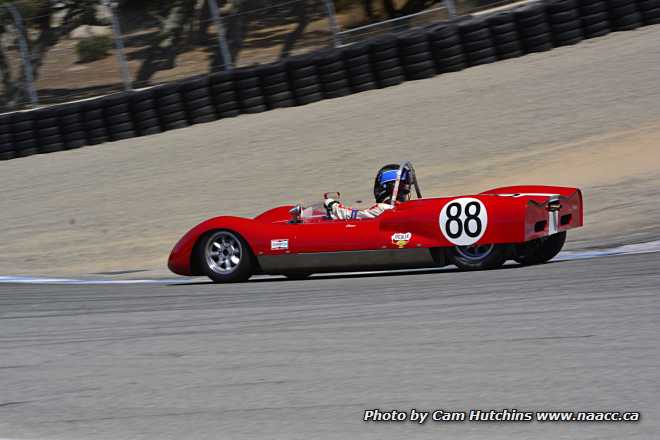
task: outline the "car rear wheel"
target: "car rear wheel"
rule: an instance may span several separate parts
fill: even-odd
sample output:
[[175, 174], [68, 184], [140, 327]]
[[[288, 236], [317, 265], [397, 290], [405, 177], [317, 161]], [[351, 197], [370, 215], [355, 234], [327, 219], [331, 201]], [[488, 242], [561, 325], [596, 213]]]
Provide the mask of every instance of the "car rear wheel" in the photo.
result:
[[565, 231], [530, 241], [516, 246], [514, 260], [523, 265], [531, 265], [544, 263], [555, 257], [562, 249], [566, 239], [566, 231]]
[[451, 262], [461, 269], [466, 270], [479, 270], [496, 268], [502, 266], [510, 254], [510, 246], [499, 244], [475, 244], [467, 246], [457, 246], [451, 249], [450, 254]]
[[198, 244], [196, 251], [197, 260], [204, 273], [215, 282], [220, 283], [240, 282], [245, 281], [252, 275], [253, 260], [251, 251], [248, 245], [240, 235], [227, 230], [220, 230], [209, 233], [202, 238]]

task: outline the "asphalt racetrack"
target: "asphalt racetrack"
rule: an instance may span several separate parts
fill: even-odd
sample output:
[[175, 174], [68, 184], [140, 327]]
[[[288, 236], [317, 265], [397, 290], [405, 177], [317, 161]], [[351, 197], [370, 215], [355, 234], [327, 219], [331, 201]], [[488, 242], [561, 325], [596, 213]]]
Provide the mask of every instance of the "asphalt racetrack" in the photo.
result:
[[[660, 253], [566, 261], [525, 268], [512, 265], [500, 270], [466, 273], [449, 269], [398, 275], [318, 277], [305, 281], [263, 279], [239, 285], [194, 284], [171, 286], [72, 286], [0, 285], [0, 437], [22, 439], [404, 439], [655, 439], [659, 431], [660, 360], [659, 335]], [[363, 423], [364, 409], [411, 409], [629, 410], [642, 412], [641, 423], [425, 423]]]

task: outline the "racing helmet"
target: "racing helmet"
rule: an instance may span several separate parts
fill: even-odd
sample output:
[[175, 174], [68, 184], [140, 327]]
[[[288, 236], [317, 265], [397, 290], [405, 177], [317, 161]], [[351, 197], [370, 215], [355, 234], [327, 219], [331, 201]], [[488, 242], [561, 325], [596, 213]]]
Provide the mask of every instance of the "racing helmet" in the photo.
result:
[[[374, 188], [374, 196], [377, 203], [393, 203], [392, 198], [394, 188], [400, 167], [398, 164], [389, 164], [382, 167], [378, 172], [375, 179]], [[403, 168], [397, 195], [397, 201], [402, 202], [408, 201], [410, 197], [411, 179], [411, 175], [410, 170]]]

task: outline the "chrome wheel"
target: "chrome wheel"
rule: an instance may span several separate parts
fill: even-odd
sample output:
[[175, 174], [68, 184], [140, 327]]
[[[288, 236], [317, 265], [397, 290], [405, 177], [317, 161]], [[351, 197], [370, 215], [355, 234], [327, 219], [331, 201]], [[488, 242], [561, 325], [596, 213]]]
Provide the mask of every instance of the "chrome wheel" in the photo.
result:
[[488, 244], [482, 245], [474, 244], [476, 245], [462, 246], [456, 246], [455, 249], [456, 254], [465, 260], [472, 262], [476, 262], [481, 261], [488, 257], [492, 253], [495, 246], [494, 244]]
[[220, 231], [213, 234], [206, 243], [205, 252], [205, 257], [208, 267], [214, 272], [224, 275], [228, 275], [234, 272], [238, 267], [244, 254], [241, 243], [238, 237], [230, 232], [226, 231]]

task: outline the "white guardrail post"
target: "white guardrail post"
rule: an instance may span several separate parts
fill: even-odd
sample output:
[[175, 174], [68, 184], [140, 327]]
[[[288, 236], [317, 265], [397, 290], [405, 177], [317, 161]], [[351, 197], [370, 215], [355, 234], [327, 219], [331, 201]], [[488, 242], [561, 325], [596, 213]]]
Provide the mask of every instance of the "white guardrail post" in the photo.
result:
[[210, 11], [216, 28], [219, 48], [224, 62], [224, 70], [231, 71], [233, 67], [233, 63], [230, 50], [226, 39], [226, 35], [223, 27], [219, 9], [216, 0], [209, 0], [208, 2]]
[[32, 105], [38, 105], [38, 96], [34, 84], [34, 78], [30, 55], [23, 23], [22, 17], [19, 11], [13, 3], [9, 3], [4, 5], [11, 14], [16, 26], [18, 35], [18, 42], [21, 56], [25, 79], [25, 87], [28, 93]]
[[103, 5], [107, 7], [111, 15], [112, 27], [117, 53], [117, 57], [125, 90], [127, 91], [132, 89], [132, 83], [124, 51], [125, 51], [120, 24], [115, 9], [117, 5], [117, 1], [106, 0], [102, 0]]
[[326, 10], [328, 17], [329, 26], [331, 31], [333, 35], [333, 44], [335, 48], [341, 46], [340, 33], [340, 29], [336, 17], [336, 11], [334, 5], [334, 0], [324, 0]]
[[455, 1], [453, 0], [443, 0], [443, 3], [447, 10], [448, 15], [450, 19], [452, 19], [456, 17], [456, 8]]

